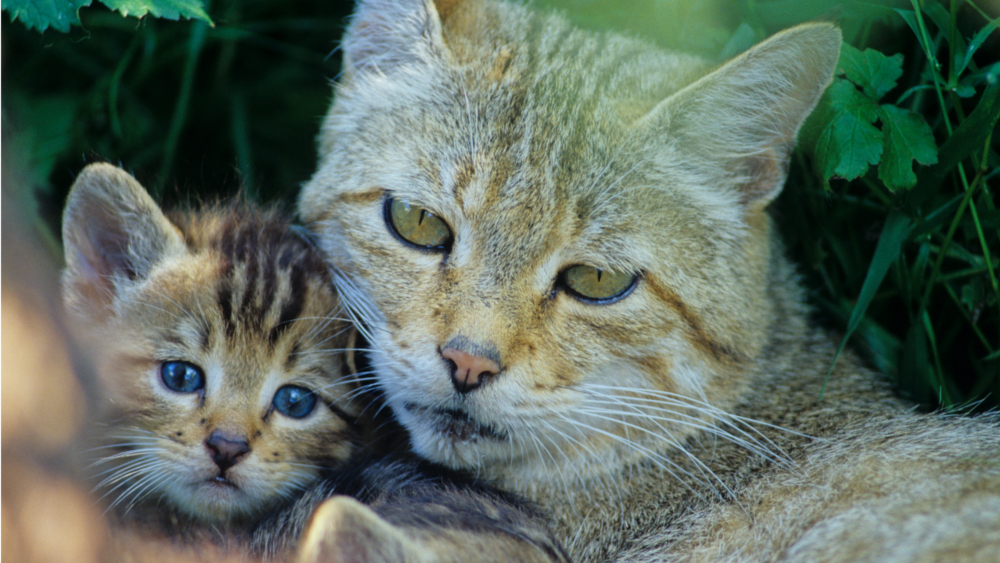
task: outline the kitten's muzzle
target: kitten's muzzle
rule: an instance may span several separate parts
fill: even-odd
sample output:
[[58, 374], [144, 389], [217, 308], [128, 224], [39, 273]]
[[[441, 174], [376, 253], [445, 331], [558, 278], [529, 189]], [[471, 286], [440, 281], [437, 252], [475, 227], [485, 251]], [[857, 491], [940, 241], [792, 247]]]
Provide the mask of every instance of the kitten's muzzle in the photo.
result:
[[227, 470], [238, 463], [243, 459], [250, 450], [249, 443], [244, 437], [230, 434], [217, 430], [206, 440], [205, 444], [214, 463], [219, 467], [220, 473], [220, 477], [224, 475]]

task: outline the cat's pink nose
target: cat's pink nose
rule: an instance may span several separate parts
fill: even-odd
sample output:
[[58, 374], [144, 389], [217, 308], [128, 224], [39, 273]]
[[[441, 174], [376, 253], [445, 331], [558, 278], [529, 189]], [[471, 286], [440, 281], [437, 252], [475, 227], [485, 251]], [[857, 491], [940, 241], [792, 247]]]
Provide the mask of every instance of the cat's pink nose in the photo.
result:
[[451, 342], [441, 350], [441, 355], [455, 366], [452, 371], [452, 381], [455, 388], [459, 393], [467, 393], [481, 386], [491, 377], [499, 373], [501, 369], [498, 363], [492, 359], [465, 351], [453, 346]]
[[217, 430], [206, 440], [205, 444], [212, 459], [220, 469], [220, 474], [224, 474], [227, 470], [238, 463], [250, 450], [248, 442], [244, 437], [233, 435]]

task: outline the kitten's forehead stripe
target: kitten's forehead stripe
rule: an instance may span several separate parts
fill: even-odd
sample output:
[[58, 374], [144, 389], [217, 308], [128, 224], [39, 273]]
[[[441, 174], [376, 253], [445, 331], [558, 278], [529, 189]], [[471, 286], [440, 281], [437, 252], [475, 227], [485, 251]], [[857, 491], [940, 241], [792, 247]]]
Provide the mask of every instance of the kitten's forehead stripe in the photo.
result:
[[225, 276], [219, 281], [217, 292], [217, 302], [221, 311], [226, 337], [231, 339], [235, 331], [235, 323], [233, 317], [232, 303], [233, 292], [230, 280], [232, 276]]
[[[215, 213], [203, 212], [201, 218], [191, 215], [182, 216], [175, 221], [180, 226], [193, 251], [209, 250], [217, 253], [220, 266], [215, 296], [225, 338], [230, 341], [242, 334], [254, 341], [264, 341], [273, 346], [305, 310], [307, 298], [314, 299], [315, 291], [310, 291], [310, 280], [320, 280], [320, 285], [331, 287], [330, 298], [334, 298], [326, 260], [306, 240], [290, 231], [289, 224], [277, 214], [241, 208], [233, 210], [220, 209]], [[200, 329], [201, 347], [208, 348], [211, 335], [210, 325]]]
[[268, 340], [270, 344], [274, 345], [284, 331], [288, 329], [290, 324], [300, 315], [304, 306], [304, 301], [307, 291], [305, 277], [305, 273], [298, 263], [294, 263], [291, 267], [289, 282], [289, 294], [286, 301], [282, 304], [278, 320], [269, 333]]

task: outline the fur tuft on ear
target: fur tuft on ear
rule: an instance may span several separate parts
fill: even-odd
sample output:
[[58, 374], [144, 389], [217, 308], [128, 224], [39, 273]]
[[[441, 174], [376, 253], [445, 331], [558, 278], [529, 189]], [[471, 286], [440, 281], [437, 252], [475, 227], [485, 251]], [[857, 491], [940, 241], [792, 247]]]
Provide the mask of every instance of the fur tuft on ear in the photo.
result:
[[814, 108], [832, 79], [841, 46], [841, 33], [834, 25], [821, 23], [800, 25], [775, 35], [663, 101], [641, 120], [642, 124], [653, 127], [661, 137], [665, 132], [670, 143], [697, 163], [703, 161], [709, 166], [719, 167], [719, 160], [723, 161], [724, 177], [718, 181], [739, 190], [741, 202], [748, 206], [763, 206], [779, 194], [786, 176], [788, 162], [799, 128]]
[[181, 233], [165, 216], [143, 187], [124, 170], [106, 163], [88, 165], [79, 175], [71, 188], [63, 215], [63, 239], [66, 267], [63, 277], [64, 299], [72, 309], [100, 321], [107, 313], [107, 309], [124, 288], [142, 281], [157, 262], [170, 255], [186, 251]]
[[[441, 20], [433, 0], [360, 0], [342, 42], [344, 79], [349, 81], [355, 75], [368, 72], [389, 73], [394, 69], [403, 65], [426, 63], [436, 58], [442, 58], [447, 51], [442, 36]], [[450, 9], [453, 1], [445, 6]]]

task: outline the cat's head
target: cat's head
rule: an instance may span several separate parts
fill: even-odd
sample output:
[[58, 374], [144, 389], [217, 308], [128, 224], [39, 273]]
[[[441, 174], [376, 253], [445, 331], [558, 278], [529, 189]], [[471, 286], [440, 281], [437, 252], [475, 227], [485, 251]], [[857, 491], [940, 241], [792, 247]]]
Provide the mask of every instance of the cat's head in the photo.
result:
[[96, 451], [101, 493], [122, 509], [141, 502], [168, 504], [202, 522], [221, 523], [251, 518], [316, 481], [320, 467], [345, 460], [354, 448], [352, 424], [362, 405], [348, 400], [356, 385], [343, 378], [342, 352], [346, 329], [326, 263], [312, 244], [277, 214], [236, 204], [166, 217], [140, 184], [124, 171], [108, 164], [89, 165], [74, 183], [65, 209], [63, 236], [65, 250], [64, 299], [80, 335], [93, 357], [102, 383], [106, 424], [96, 430], [105, 445]]
[[832, 77], [842, 37], [831, 24], [801, 26], [779, 34], [720, 67], [618, 36], [577, 30], [559, 16], [536, 14], [517, 4], [482, 1], [369, 0], [360, 2], [343, 44], [345, 69], [320, 137], [320, 166], [300, 197], [299, 212], [318, 234], [330, 258], [350, 277], [356, 307], [372, 326], [372, 360], [389, 404], [410, 433], [417, 453], [452, 466], [482, 468], [496, 476], [515, 464], [518, 476], [546, 479], [548, 465], [581, 459], [595, 462], [571, 471], [599, 471], [673, 447], [694, 431], [714, 423], [743, 391], [777, 314], [768, 279], [775, 250], [765, 206], [780, 192], [797, 132]]

